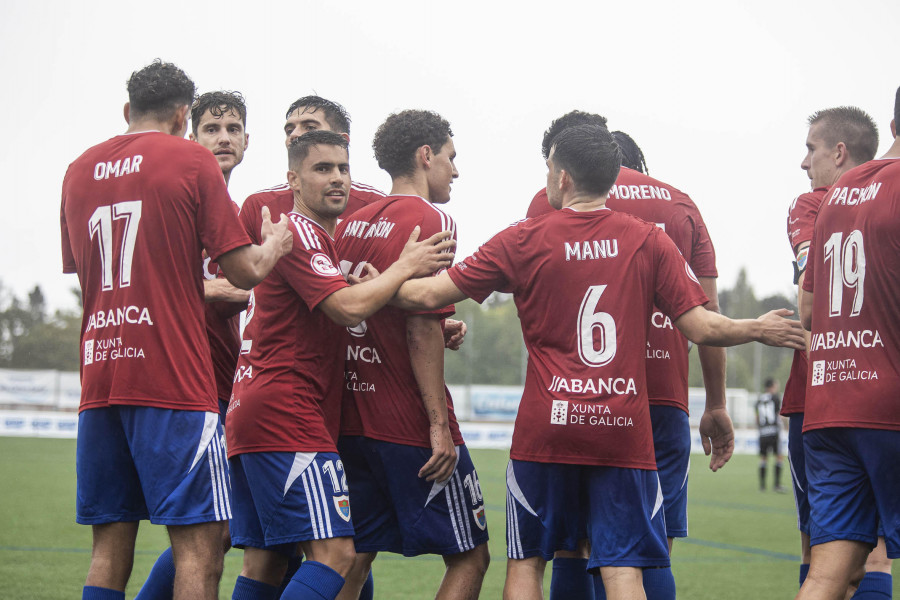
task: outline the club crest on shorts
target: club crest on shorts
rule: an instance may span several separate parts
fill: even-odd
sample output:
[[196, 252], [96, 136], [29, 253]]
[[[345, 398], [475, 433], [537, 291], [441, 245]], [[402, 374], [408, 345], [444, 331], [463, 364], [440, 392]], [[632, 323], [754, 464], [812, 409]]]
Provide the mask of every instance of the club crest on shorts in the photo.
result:
[[568, 405], [568, 401], [564, 400], [554, 400], [552, 404], [551, 417], [550, 424], [558, 424], [565, 425], [567, 421]]
[[332, 498], [337, 512], [345, 521], [349, 522], [351, 517], [349, 500], [347, 495], [337, 496]]
[[486, 518], [484, 505], [480, 505], [480, 506], [472, 510], [475, 521], [477, 526], [483, 531], [486, 529]]

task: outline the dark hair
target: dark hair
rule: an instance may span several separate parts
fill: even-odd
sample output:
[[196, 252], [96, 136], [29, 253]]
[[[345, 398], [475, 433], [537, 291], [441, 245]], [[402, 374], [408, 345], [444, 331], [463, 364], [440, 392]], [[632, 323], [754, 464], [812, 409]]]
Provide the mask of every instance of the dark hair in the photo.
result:
[[326, 145], [339, 146], [348, 150], [348, 142], [343, 136], [338, 133], [326, 130], [315, 130], [306, 133], [292, 140], [288, 150], [289, 168], [295, 170], [309, 154], [311, 147], [319, 145]]
[[775, 384], [775, 379], [770, 377], [771, 378], [767, 378], [764, 382], [764, 387], [767, 389], [773, 387]]
[[289, 118], [292, 113], [301, 108], [305, 109], [301, 113], [311, 113], [321, 109], [324, 113], [324, 117], [334, 132], [350, 134], [350, 117], [345, 108], [341, 104], [323, 98], [319, 96], [312, 95], [303, 97], [298, 99], [292, 103], [286, 112], [285, 119]]
[[642, 150], [628, 134], [620, 131], [614, 131], [612, 135], [623, 155], [622, 166], [632, 169], [644, 174], [648, 174], [648, 170]]
[[246, 107], [244, 97], [238, 91], [215, 91], [202, 94], [195, 100], [191, 108], [192, 131], [196, 137], [200, 121], [208, 110], [214, 118], [219, 118], [229, 111], [237, 114], [246, 128]]
[[176, 65], [156, 59], [149, 65], [132, 73], [127, 83], [130, 107], [130, 119], [152, 116], [161, 120], [168, 119], [179, 106], [190, 105], [193, 101], [196, 89], [193, 81]]
[[425, 145], [429, 146], [436, 155], [453, 135], [449, 122], [435, 112], [423, 110], [406, 110], [399, 113], [391, 114], [377, 130], [373, 140], [374, 154], [379, 166], [393, 178], [412, 174], [415, 170], [415, 154], [417, 149]]
[[[894, 115], [895, 128], [900, 128], [900, 87], [898, 87], [895, 98]], [[900, 135], [900, 133], [897, 134]]]
[[544, 159], [548, 158], [556, 136], [562, 131], [567, 128], [579, 125], [590, 124], [606, 127], [607, 119], [599, 114], [589, 113], [577, 110], [573, 110], [553, 121], [548, 129], [544, 133], [542, 145], [542, 152]]
[[586, 124], [567, 128], [557, 135], [553, 145], [553, 163], [555, 168], [565, 170], [572, 178], [576, 190], [583, 192], [602, 195], [609, 191], [617, 179], [622, 160], [622, 154], [612, 135], [606, 127], [593, 124]]
[[821, 135], [828, 146], [834, 147], [840, 142], [844, 143], [852, 159], [860, 164], [873, 159], [877, 151], [879, 137], [876, 124], [866, 112], [856, 107], [848, 106], [843, 106], [814, 112], [808, 119], [809, 126], [822, 122]]

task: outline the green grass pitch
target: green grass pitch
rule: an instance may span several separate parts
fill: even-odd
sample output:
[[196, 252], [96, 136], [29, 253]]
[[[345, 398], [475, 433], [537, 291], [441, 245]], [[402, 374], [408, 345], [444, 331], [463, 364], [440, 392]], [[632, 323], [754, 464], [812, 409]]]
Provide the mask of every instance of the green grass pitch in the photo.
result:
[[[693, 456], [689, 499], [690, 539], [676, 541], [672, 562], [680, 598], [693, 600], [716, 599], [792, 598], [797, 588], [799, 541], [791, 494], [760, 493], [757, 488], [757, 457], [737, 455], [720, 473], [711, 473], [703, 456]], [[75, 441], [0, 437], [0, 597], [45, 600], [79, 598], [89, 562], [90, 529], [74, 523], [75, 483]], [[483, 587], [482, 598], [500, 599], [505, 571], [505, 472], [507, 452], [473, 449], [472, 455], [479, 472], [492, 536], [490, 543], [492, 562]], [[375, 563], [376, 598], [396, 600], [432, 598], [443, 572], [443, 564], [437, 557], [406, 558], [382, 553]], [[144, 523], [140, 531], [134, 570], [127, 597], [132, 599], [160, 551], [168, 545], [164, 529]], [[234, 550], [227, 554], [220, 598], [227, 599], [240, 568], [242, 552]], [[894, 595], [900, 599], [900, 586], [895, 578]], [[550, 568], [548, 564], [545, 591], [549, 586]]]

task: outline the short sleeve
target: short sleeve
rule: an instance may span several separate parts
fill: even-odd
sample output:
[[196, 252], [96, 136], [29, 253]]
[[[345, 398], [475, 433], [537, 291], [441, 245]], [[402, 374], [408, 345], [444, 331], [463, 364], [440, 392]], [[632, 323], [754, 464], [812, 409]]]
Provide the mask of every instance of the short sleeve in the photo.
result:
[[692, 308], [706, 304], [708, 300], [691, 268], [684, 259], [673, 242], [660, 229], [655, 229], [650, 236], [655, 248], [655, 253], [657, 268], [656, 286], [654, 300], [654, 304], [672, 319], [676, 319]]
[[60, 223], [61, 241], [62, 259], [63, 273], [76, 273], [77, 269], [74, 254], [72, 250], [68, 229], [65, 211], [65, 192], [63, 192], [60, 213]]
[[512, 258], [515, 254], [515, 247], [519, 229], [516, 224], [500, 232], [483, 245], [472, 255], [448, 270], [448, 274], [456, 286], [467, 296], [481, 303], [494, 291], [513, 292], [514, 285], [507, 275], [514, 271]]

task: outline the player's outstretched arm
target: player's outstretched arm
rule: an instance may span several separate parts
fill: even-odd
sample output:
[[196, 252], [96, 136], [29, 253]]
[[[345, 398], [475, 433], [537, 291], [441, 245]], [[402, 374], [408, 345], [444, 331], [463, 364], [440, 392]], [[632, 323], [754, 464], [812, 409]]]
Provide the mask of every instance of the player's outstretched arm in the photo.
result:
[[[725, 387], [726, 383], [726, 355], [724, 347], [698, 345], [698, 351], [706, 393], [705, 411], [701, 418], [699, 430], [704, 451], [710, 458], [710, 470], [716, 471], [727, 463], [734, 451], [734, 436], [733, 425], [726, 409]], [[719, 313], [716, 279], [711, 277], [699, 277], [700, 284], [709, 301], [704, 308], [715, 313]]]
[[421, 229], [417, 225], [411, 234], [399, 258], [391, 266], [378, 276], [370, 279], [364, 278], [361, 283], [337, 290], [318, 305], [328, 317], [340, 325], [354, 326], [384, 306], [394, 295], [405, 280], [429, 274], [451, 265], [454, 256], [451, 251], [455, 245], [455, 241], [449, 238], [453, 234], [448, 231], [440, 232], [421, 242], [417, 241]]
[[435, 315], [408, 315], [406, 325], [408, 346], [411, 366], [429, 423], [429, 435], [432, 451], [432, 456], [419, 471], [418, 476], [429, 481], [443, 482], [451, 476], [455, 468], [457, 456], [450, 430], [444, 383], [444, 337], [439, 318]]
[[410, 311], [419, 310], [435, 310], [463, 300], [468, 297], [461, 292], [446, 272], [435, 277], [416, 279], [405, 282], [400, 288], [391, 304]]
[[271, 271], [279, 259], [291, 250], [293, 243], [293, 236], [289, 228], [289, 221], [286, 215], [282, 215], [278, 223], [272, 223], [268, 207], [263, 207], [262, 212], [261, 245], [249, 245], [236, 248], [218, 257], [217, 261], [229, 282], [238, 288], [249, 290], [263, 280]]
[[218, 279], [204, 280], [204, 299], [206, 303], [219, 302], [227, 302], [232, 303], [245, 304], [249, 301], [250, 293], [249, 291], [237, 288], [225, 279], [217, 278]]
[[708, 310], [696, 305], [676, 319], [674, 323], [685, 336], [696, 344], [715, 346], [733, 346], [755, 341], [769, 345], [800, 349], [805, 348], [800, 321], [785, 319], [794, 313], [787, 309], [773, 310], [755, 319], [744, 319], [734, 320]]

